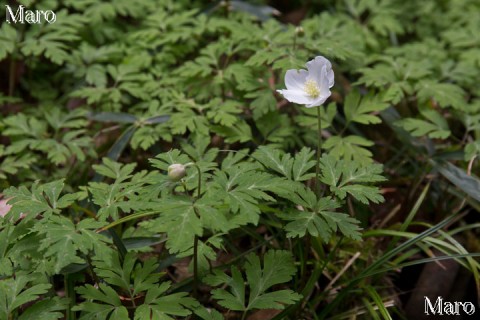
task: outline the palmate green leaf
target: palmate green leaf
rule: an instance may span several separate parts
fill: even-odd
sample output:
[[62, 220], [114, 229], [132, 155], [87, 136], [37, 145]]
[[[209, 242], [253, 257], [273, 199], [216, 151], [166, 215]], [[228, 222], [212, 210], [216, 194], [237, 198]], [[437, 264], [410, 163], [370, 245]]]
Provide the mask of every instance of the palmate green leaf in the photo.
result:
[[38, 223], [31, 229], [43, 237], [38, 249], [43, 251], [43, 257], [47, 259], [52, 259], [54, 263], [54, 272], [59, 273], [65, 267], [70, 264], [78, 263], [79, 264], [84, 263], [84, 259], [79, 257], [78, 253], [88, 254], [96, 248], [100, 246], [104, 246], [108, 239], [94, 231], [105, 224], [91, 219], [84, 219], [75, 225], [71, 220], [62, 216], [51, 216], [48, 220], [42, 223]]
[[246, 68], [243, 63], [232, 63], [225, 69], [225, 77], [235, 80], [235, 85], [237, 89], [247, 92], [251, 92], [259, 89], [264, 86], [259, 79], [255, 77], [253, 68]]
[[122, 265], [117, 251], [112, 250], [108, 250], [101, 255], [96, 255], [93, 262], [96, 274], [103, 279], [110, 285], [116, 286], [125, 290], [128, 292], [132, 289], [131, 280], [132, 274], [136, 261], [135, 255], [131, 252], [126, 254]]
[[241, 121], [231, 126], [223, 126], [219, 125], [211, 126], [211, 130], [216, 133], [225, 138], [225, 142], [229, 143], [233, 143], [238, 142], [243, 143], [249, 141], [253, 139], [251, 128], [246, 122]]
[[[130, 34], [131, 41], [136, 44], [155, 51], [161, 45], [165, 51], [169, 49], [181, 53], [185, 47], [184, 43], [203, 33], [205, 28], [206, 15], [197, 15], [197, 10], [175, 10], [172, 15], [172, 7], [165, 3], [154, 4], [156, 10], [148, 10], [153, 13], [142, 19], [143, 28], [135, 29]], [[168, 57], [176, 62], [179, 57]], [[95, 4], [93, 8], [98, 7]]]
[[389, 88], [384, 92], [383, 99], [384, 102], [389, 102], [393, 104], [396, 104], [400, 102], [405, 95], [405, 91], [411, 89], [407, 82], [404, 81], [391, 84]]
[[202, 305], [194, 310], [195, 315], [196, 315], [202, 319], [205, 320], [224, 320], [224, 318], [222, 314], [218, 311], [213, 309], [208, 309]]
[[[131, 145], [133, 149], [142, 148], [140, 149], [146, 150], [150, 148], [157, 141], [160, 139], [161, 135], [152, 127], [143, 126], [137, 129], [133, 135], [131, 141]], [[167, 135], [165, 140], [169, 140], [171, 138]]]
[[371, 94], [361, 97], [360, 92], [356, 90], [354, 90], [349, 93], [345, 99], [344, 110], [347, 123], [354, 122], [365, 124], [376, 124], [381, 123], [381, 119], [375, 114], [387, 108], [388, 108], [389, 104], [381, 101], [378, 96]]
[[3, 192], [6, 197], [10, 198], [8, 202], [12, 207], [7, 215], [18, 219], [19, 215], [23, 213], [26, 219], [33, 219], [39, 214], [43, 214], [43, 216], [48, 218], [51, 215], [60, 213], [62, 209], [66, 208], [71, 205], [78, 195], [74, 194], [66, 194], [61, 197], [59, 197], [64, 187], [64, 179], [60, 179], [46, 184], [40, 185], [38, 181], [33, 184], [30, 191], [24, 185], [18, 188], [10, 187]]
[[427, 121], [419, 119], [413, 118], [407, 118], [396, 122], [395, 124], [410, 132], [414, 136], [421, 136], [426, 135], [431, 138], [445, 139], [449, 137], [451, 133], [447, 122], [443, 116], [433, 109], [421, 108], [420, 113]]
[[[12, 219], [0, 219], [0, 263], [2, 266], [0, 270], [0, 275], [7, 276], [7, 277], [13, 275], [15, 270], [28, 261], [28, 265], [36, 266], [31, 268], [33, 268], [40, 272], [38, 265], [43, 263], [44, 260], [41, 252], [38, 248], [42, 237], [31, 231], [33, 225], [35, 220], [29, 219], [16, 220]], [[50, 270], [53, 268], [49, 265]]]
[[181, 253], [190, 250], [193, 245], [195, 235], [202, 236], [203, 232], [203, 227], [201, 219], [197, 216], [195, 206], [189, 198], [179, 196], [171, 199], [164, 199], [155, 209], [161, 213], [159, 217], [149, 221], [142, 223], [142, 226], [154, 232], [163, 233], [161, 232], [167, 233], [168, 238], [166, 244], [167, 247], [171, 253]]
[[211, 129], [207, 120], [205, 117], [198, 114], [192, 109], [184, 109], [172, 114], [170, 121], [171, 129], [173, 134], [185, 134], [188, 130], [192, 133], [197, 132], [204, 135], [208, 135]]
[[229, 127], [233, 125], [238, 122], [240, 118], [239, 118], [238, 114], [242, 113], [241, 104], [239, 101], [228, 100], [223, 102], [219, 99], [213, 99], [209, 104], [211, 108], [207, 113], [207, 117], [214, 123], [223, 126]]
[[[31, 164], [37, 160], [35, 156], [31, 154], [26, 154], [19, 156], [6, 156], [0, 164], [0, 179], [7, 179], [7, 174], [12, 175], [17, 174], [21, 169], [25, 170], [30, 168]], [[0, 156], [2, 153], [0, 148], [0, 150]]]
[[55, 106], [48, 108], [44, 108], [45, 112], [45, 118], [51, 128], [52, 127], [55, 131], [57, 131], [62, 128], [77, 129], [81, 129], [88, 125], [87, 114], [86, 110], [82, 109], [76, 109], [68, 112], [64, 112], [60, 107]]
[[199, 304], [195, 299], [188, 297], [188, 293], [183, 292], [165, 295], [165, 292], [169, 289], [170, 285], [168, 282], [164, 282], [160, 286], [149, 289], [146, 294], [144, 303], [135, 310], [135, 320], [142, 320], [146, 319], [157, 320], [171, 320], [176, 319], [172, 316], [178, 316], [185, 317], [193, 313], [189, 310], [197, 308]]
[[234, 215], [229, 222], [232, 227], [249, 223], [257, 224], [259, 219], [260, 211], [258, 204], [260, 200], [274, 201], [276, 200], [265, 192], [276, 185], [272, 176], [264, 172], [259, 172], [257, 167], [251, 164], [243, 163], [228, 168], [222, 171], [216, 171], [212, 184], [209, 188], [209, 192], [208, 196], [219, 203], [224, 203]]
[[269, 112], [277, 110], [276, 109], [277, 102], [271, 89], [264, 89], [247, 94], [246, 97], [251, 98], [256, 98], [250, 103], [250, 107], [253, 111], [253, 118], [256, 120]]
[[345, 160], [338, 160], [331, 155], [323, 155], [320, 162], [322, 174], [320, 180], [330, 186], [330, 190], [340, 199], [344, 199], [348, 193], [357, 200], [365, 204], [370, 202], [379, 203], [385, 200], [377, 187], [369, 186], [364, 184], [386, 181], [384, 177], [380, 175], [382, 172], [382, 165], [378, 164], [363, 164], [356, 162]]
[[93, 266], [94, 264], [96, 274], [109, 284], [125, 290], [125, 292], [129, 292], [133, 297], [152, 288], [156, 287], [159, 280], [159, 274], [155, 273], [158, 267], [158, 263], [153, 259], [149, 259], [142, 263], [139, 263], [133, 251], [126, 254], [122, 263], [117, 252], [113, 250], [109, 249], [102, 251], [102, 254], [94, 257]]
[[393, 68], [389, 64], [383, 63], [378, 63], [371, 67], [357, 70], [364, 75], [360, 76], [359, 82], [368, 86], [372, 86], [376, 87], [381, 88], [386, 85], [395, 83], [397, 82], [397, 78]]
[[267, 168], [272, 170], [282, 175], [290, 180], [297, 181], [302, 181], [310, 179], [315, 173], [307, 173], [313, 166], [314, 168], [316, 162], [312, 159], [314, 155], [313, 151], [306, 147], [302, 148], [300, 152], [296, 154], [294, 158], [280, 150], [274, 149], [268, 146], [260, 146], [253, 154], [254, 158]]
[[[135, 269], [133, 273], [133, 294], [137, 294], [148, 290], [151, 288], [155, 287], [159, 280], [161, 274], [157, 272], [158, 268], [158, 262], [154, 259], [148, 259], [141, 264], [137, 264]], [[126, 258], [123, 264], [125, 265]]]
[[372, 162], [372, 154], [366, 147], [374, 146], [373, 142], [363, 137], [354, 135], [353, 135], [343, 137], [341, 136], [332, 136], [326, 140], [323, 146], [324, 149], [329, 150], [329, 154], [338, 158], [342, 158], [347, 160], [357, 161], [363, 163], [368, 163]]
[[19, 316], [18, 320], [35, 320], [39, 319], [46, 320], [55, 320], [64, 318], [64, 311], [68, 305], [68, 300], [55, 297], [51, 299], [47, 299], [40, 301], [29, 307]]
[[[325, 11], [320, 14], [302, 21], [302, 25], [305, 30], [306, 35], [304, 44], [312, 53], [316, 53], [320, 52], [329, 58], [336, 58], [340, 60], [354, 60], [362, 58], [364, 55], [365, 46], [364, 31], [352, 20], [343, 15], [330, 13]], [[307, 59], [302, 60], [307, 62]]]
[[[170, 287], [170, 283], [166, 282], [158, 285], [160, 277], [156, 272], [158, 264], [153, 258], [142, 263], [138, 262], [134, 253], [130, 252], [126, 255], [123, 264], [121, 264], [117, 252], [113, 250], [109, 250], [100, 256], [95, 257], [94, 265], [96, 274], [109, 284], [122, 289], [129, 294], [129, 298], [133, 299], [144, 295], [145, 297], [142, 305], [138, 306], [135, 311], [135, 319], [175, 319], [171, 316], [187, 316], [192, 313], [189, 309], [198, 308], [198, 303], [186, 293], [165, 294]], [[125, 311], [118, 294], [108, 285], [101, 283], [99, 290], [89, 285], [76, 289], [86, 299], [90, 299], [94, 301], [83, 302], [73, 310], [83, 310], [85, 319], [89, 316], [93, 319], [107, 319], [110, 312], [115, 319], [123, 319]], [[130, 319], [127, 315], [126, 319]]]
[[161, 139], [172, 142], [172, 134], [167, 122], [171, 117], [167, 115], [160, 115], [147, 118], [136, 123], [141, 126], [137, 128], [131, 140], [131, 146], [135, 149], [139, 147], [145, 150], [149, 149], [153, 145]]
[[260, 132], [263, 139], [262, 140], [270, 143], [269, 146], [274, 147], [282, 148], [287, 146], [294, 145], [295, 141], [295, 134], [296, 132], [294, 128], [291, 124], [291, 120], [289, 116], [285, 114], [282, 114], [276, 111], [274, 111], [266, 114], [261, 117], [255, 121], [255, 125]]
[[254, 66], [258, 67], [259, 66], [270, 65], [275, 61], [285, 56], [285, 51], [274, 48], [270, 47], [260, 50], [257, 51], [246, 61], [245, 65], [248, 66]]
[[465, 94], [464, 90], [460, 86], [449, 83], [440, 83], [435, 81], [429, 80], [425, 80], [418, 83], [415, 88], [417, 91], [417, 96], [420, 102], [427, 102], [432, 98], [442, 107], [452, 107], [459, 110], [465, 110], [466, 105]]
[[7, 117], [3, 120], [3, 124], [5, 125], [5, 129], [3, 130], [2, 134], [6, 136], [24, 136], [32, 138], [36, 138], [40, 136], [44, 135], [47, 129], [46, 123], [41, 121], [34, 117], [28, 117], [23, 113], [18, 113], [18, 114]]
[[282, 290], [271, 293], [264, 293], [272, 286], [290, 281], [296, 271], [291, 253], [284, 251], [277, 250], [267, 252], [264, 257], [263, 270], [259, 258], [254, 254], [247, 255], [247, 261], [245, 265], [245, 270], [250, 289], [250, 294], [247, 309], [260, 309], [269, 308], [282, 309], [285, 307], [281, 304], [291, 304], [302, 297], [290, 290]]
[[208, 284], [213, 286], [217, 286], [222, 284], [226, 284], [231, 287], [230, 292], [223, 289], [216, 289], [212, 290], [212, 297], [217, 300], [221, 300], [218, 303], [226, 308], [233, 310], [240, 311], [245, 310], [245, 286], [244, 279], [240, 271], [236, 266], [232, 266], [231, 271], [232, 277], [227, 276], [226, 274], [220, 271], [216, 270], [214, 275], [208, 276], [203, 280]]
[[72, 53], [66, 63], [66, 69], [77, 79], [85, 80], [86, 83], [95, 87], [102, 88], [106, 88], [108, 81], [105, 63], [116, 61], [121, 54], [122, 49], [118, 43], [102, 45], [91, 45], [86, 42], [82, 42], [77, 50]]
[[143, 184], [140, 180], [135, 182], [115, 183], [111, 184], [94, 182], [90, 182], [87, 188], [88, 192], [92, 195], [94, 203], [100, 207], [97, 213], [97, 218], [103, 221], [110, 217], [118, 220], [120, 212], [127, 213], [131, 212], [134, 209], [142, 209], [150, 207], [149, 203], [138, 199], [138, 194], [136, 194]]
[[464, 159], [465, 161], [469, 161], [475, 157], [478, 157], [480, 154], [480, 140], [476, 140], [474, 141], [469, 143], [465, 146], [464, 153]]
[[[111, 77], [114, 82], [114, 85], [106, 88], [102, 87], [81, 87], [70, 93], [71, 96], [86, 99], [88, 104], [98, 104], [102, 106], [103, 111], [120, 111], [123, 102], [135, 99], [146, 100], [150, 99], [151, 88], [148, 84], [152, 83], [153, 77], [151, 73], [144, 72], [143, 59], [131, 59], [120, 64], [109, 64], [103, 71]], [[149, 58], [148, 54], [147, 57], [142, 56], [145, 60]]]
[[84, 286], [76, 289], [77, 293], [81, 295], [86, 301], [77, 305], [72, 308], [73, 311], [82, 311], [79, 320], [106, 320], [111, 319], [126, 320], [130, 320], [127, 309], [126, 307], [122, 305], [121, 301], [117, 293], [110, 287], [103, 283], [98, 283], [98, 289], [88, 283]]
[[451, 133], [448, 129], [446, 130], [436, 124], [432, 124], [432, 123], [424, 120], [412, 118], [408, 118], [400, 121], [396, 122], [397, 125], [410, 132], [414, 136], [422, 136], [426, 135], [430, 137], [430, 138], [445, 139], [449, 137]]
[[152, 75], [148, 73], [142, 72], [142, 66], [134, 62], [126, 64], [121, 64], [117, 66], [113, 66], [111, 65], [107, 66], [107, 71], [114, 80], [117, 85], [113, 89], [118, 88], [119, 92], [124, 95], [130, 95], [136, 98], [143, 100], [147, 100], [149, 97], [149, 93], [146, 89], [147, 87], [145, 84], [152, 80]]
[[376, 58], [377, 62], [375, 65], [369, 68], [362, 68], [358, 71], [363, 74], [359, 81], [361, 83], [382, 89], [388, 84], [393, 90], [387, 93], [387, 97], [383, 97], [385, 101], [397, 101], [403, 94], [401, 91], [408, 94], [413, 92], [413, 87], [410, 81], [423, 79], [431, 74], [432, 64], [425, 60], [419, 61], [414, 59], [402, 57], [396, 57], [381, 55]]
[[136, 163], [125, 164], [125, 165], [122, 164], [105, 157], [102, 160], [103, 163], [100, 165], [94, 165], [92, 166], [95, 171], [105, 177], [108, 177], [114, 179], [119, 183], [124, 181], [132, 177], [132, 173], [136, 166]]
[[133, 171], [136, 165], [135, 163], [127, 164], [124, 165], [104, 157], [102, 165], [92, 165], [99, 175], [115, 179], [113, 183], [109, 184], [104, 182], [90, 182], [87, 188], [88, 192], [92, 195], [94, 203], [100, 207], [96, 215], [99, 219], [104, 220], [111, 216], [117, 220], [120, 212], [127, 213], [134, 209], [138, 210], [150, 208], [150, 203], [140, 196], [138, 192], [141, 187], [150, 182], [151, 176], [156, 173], [148, 174], [145, 170], [132, 175]]
[[9, 54], [14, 51], [16, 40], [17, 42], [17, 32], [14, 27], [7, 23], [3, 23], [0, 29], [0, 61], [2, 61]]
[[314, 237], [321, 235], [325, 242], [329, 239], [333, 228], [336, 228], [336, 225], [332, 226], [328, 224], [326, 220], [322, 219], [321, 215], [335, 214], [335, 210], [339, 207], [339, 204], [330, 198], [321, 198], [317, 206], [315, 204], [316, 195], [309, 190], [303, 195], [299, 196], [303, 198], [309, 198], [310, 206], [305, 206], [303, 211], [297, 210], [292, 210], [288, 213], [281, 216], [283, 218], [291, 221], [284, 228], [287, 232], [287, 237], [303, 237], [307, 232]]
[[43, 55], [54, 63], [58, 65], [69, 59], [69, 52], [72, 47], [70, 43], [79, 39], [79, 30], [81, 30], [85, 22], [85, 17], [79, 14], [69, 14], [64, 10], [56, 12], [57, 18], [56, 22], [52, 24], [49, 24], [43, 28], [32, 28], [26, 34], [25, 40], [20, 43], [21, 51], [25, 56], [36, 56]]
[[130, 17], [137, 18], [141, 16], [143, 12], [152, 10], [152, 3], [147, 1], [137, 0], [128, 1], [126, 0], [117, 0], [119, 1], [101, 3], [91, 2], [82, 3], [76, 1], [70, 5], [74, 7], [81, 7], [85, 11], [85, 15], [89, 17], [95, 25], [103, 21], [110, 21], [119, 16]]
[[[6, 136], [13, 137], [13, 143], [7, 147], [5, 154], [17, 154], [23, 150], [28, 149], [40, 151], [45, 154], [50, 161], [55, 164], [65, 164], [73, 155], [80, 161], [85, 160], [87, 152], [90, 154], [95, 154], [94, 150], [88, 150], [91, 144], [91, 138], [86, 135], [86, 131], [82, 129], [76, 129], [86, 126], [87, 122], [85, 116], [86, 113], [80, 109], [75, 110], [70, 113], [62, 112], [59, 107], [53, 108], [47, 108], [42, 108], [44, 119], [40, 120], [34, 117], [28, 117], [22, 113], [8, 117], [4, 120], [5, 128], [4, 132]], [[60, 131], [68, 129], [65, 133], [60, 134]]]
[[232, 167], [246, 159], [249, 155], [249, 150], [247, 149], [240, 149], [242, 150], [237, 150], [234, 152], [229, 152], [225, 158], [223, 160], [221, 164], [221, 169], [222, 171]]
[[342, 234], [354, 240], [361, 240], [360, 228], [358, 227], [359, 221], [343, 213], [335, 211], [340, 207], [339, 203], [330, 197], [325, 197], [321, 198], [317, 201], [316, 195], [310, 189], [302, 188], [297, 189], [293, 198], [290, 193], [289, 197], [296, 205], [301, 206], [302, 210], [292, 209], [289, 212], [278, 215], [283, 219], [289, 221], [284, 228], [287, 232], [287, 237], [303, 237], [307, 232], [314, 237], [320, 236], [325, 242], [329, 241], [332, 234], [340, 230]]
[[[222, 237], [221, 239], [222, 234], [218, 234], [210, 238], [206, 241], [198, 241], [198, 246], [197, 250], [198, 258], [198, 274], [202, 275], [209, 271], [211, 266], [212, 261], [216, 261], [217, 255], [217, 251], [220, 249], [224, 249], [222, 245]], [[188, 268], [193, 271], [193, 258]], [[191, 255], [194, 253], [192, 251]]]
[[27, 285], [34, 281], [36, 277], [41, 276], [38, 274], [26, 274], [28, 275], [17, 274], [15, 278], [9, 278], [0, 280], [0, 319], [8, 319], [11, 313], [22, 305], [35, 300], [41, 295], [46, 293], [51, 288], [51, 284], [47, 283], [42, 283], [29, 286]]
[[314, 176], [314, 173], [308, 173], [316, 164], [316, 160], [313, 160], [315, 154], [314, 151], [308, 148], [304, 147], [295, 155], [292, 170], [293, 175], [292, 178], [295, 181], [304, 181], [309, 179]]
[[222, 289], [216, 289], [212, 291], [213, 298], [219, 300], [219, 304], [232, 310], [239, 311], [246, 311], [256, 309], [283, 309], [284, 305], [293, 304], [301, 298], [300, 295], [291, 290], [282, 290], [271, 292], [267, 292], [272, 286], [290, 281], [296, 270], [293, 261], [292, 255], [286, 251], [277, 250], [267, 252], [264, 257], [263, 269], [258, 257], [254, 253], [248, 254], [245, 269], [247, 283], [250, 288], [248, 302], [245, 297], [246, 288], [244, 279], [237, 267], [231, 266], [231, 277], [220, 271], [216, 270], [214, 274], [206, 277], [205, 282], [213, 286], [226, 285], [231, 288], [229, 291]]
[[44, 152], [52, 163], [57, 164], [64, 164], [69, 160], [71, 156], [75, 156], [80, 161], [84, 161], [86, 157], [84, 149], [88, 148], [92, 142], [90, 137], [83, 136], [86, 130], [75, 130], [73, 131], [69, 131], [62, 135], [61, 141], [54, 139], [45, 139], [37, 141], [31, 144], [32, 149]]
[[375, 10], [374, 14], [369, 18], [368, 25], [372, 27], [375, 31], [381, 35], [385, 36], [389, 34], [403, 34], [405, 31], [403, 26], [402, 26], [399, 14], [393, 7], [388, 7], [392, 2], [381, 2], [379, 3], [375, 3], [374, 7], [378, 7], [378, 10]]

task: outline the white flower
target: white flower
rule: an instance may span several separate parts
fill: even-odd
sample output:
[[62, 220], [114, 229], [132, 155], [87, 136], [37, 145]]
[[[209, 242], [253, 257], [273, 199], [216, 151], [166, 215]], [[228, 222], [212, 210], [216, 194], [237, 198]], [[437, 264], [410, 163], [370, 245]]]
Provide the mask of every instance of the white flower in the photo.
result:
[[322, 105], [331, 94], [330, 88], [334, 85], [334, 75], [330, 61], [322, 56], [317, 56], [316, 58], [306, 63], [307, 70], [302, 69], [298, 70], [292, 69], [287, 71], [285, 77], [285, 84], [288, 89], [282, 90], [276, 90], [281, 94], [289, 101], [294, 103], [306, 105], [307, 108], [318, 106]]
[[186, 169], [184, 165], [180, 164], [173, 164], [168, 167], [168, 177], [173, 181], [178, 181], [182, 179], [186, 174]]

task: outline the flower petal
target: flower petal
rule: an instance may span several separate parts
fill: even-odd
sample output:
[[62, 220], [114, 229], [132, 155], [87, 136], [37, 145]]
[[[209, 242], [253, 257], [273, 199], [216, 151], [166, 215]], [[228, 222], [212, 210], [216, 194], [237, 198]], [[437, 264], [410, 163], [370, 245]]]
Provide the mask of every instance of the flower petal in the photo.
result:
[[308, 108], [309, 108], [322, 105], [330, 96], [331, 95], [331, 91], [327, 88], [324, 94], [322, 94], [313, 101], [308, 105], [305, 106]]
[[[306, 64], [309, 74], [316, 82], [320, 84], [322, 82], [322, 78], [328, 78], [328, 86], [329, 88], [333, 87], [334, 83], [334, 75], [330, 61], [322, 56], [317, 56], [316, 58], [310, 61]], [[322, 75], [323, 66], [325, 68], [326, 72]]]
[[285, 79], [285, 84], [288, 90], [303, 90], [308, 74], [307, 70], [302, 69], [299, 70], [291, 69], [286, 72]]
[[329, 88], [329, 81], [327, 77], [326, 78], [327, 72], [327, 66], [323, 66], [321, 72], [320, 71], [321, 77], [320, 82], [318, 82], [319, 84], [320, 93], [319, 97], [318, 97], [308, 105], [307, 106], [308, 108], [321, 105], [330, 97], [331, 93], [330, 89]]
[[299, 104], [308, 104], [312, 103], [313, 99], [306, 94], [302, 89], [302, 91], [298, 90], [277, 90], [277, 93], [278, 92], [284, 96], [288, 101]]
[[318, 56], [311, 60], [306, 63], [306, 66], [309, 72], [311, 72], [315, 70], [320, 70], [323, 66], [327, 66], [327, 69], [331, 69], [331, 64], [329, 60], [322, 56]]
[[330, 88], [334, 86], [334, 75], [333, 71], [330, 66], [330, 70], [329, 68], [327, 68], [327, 72], [328, 86]]

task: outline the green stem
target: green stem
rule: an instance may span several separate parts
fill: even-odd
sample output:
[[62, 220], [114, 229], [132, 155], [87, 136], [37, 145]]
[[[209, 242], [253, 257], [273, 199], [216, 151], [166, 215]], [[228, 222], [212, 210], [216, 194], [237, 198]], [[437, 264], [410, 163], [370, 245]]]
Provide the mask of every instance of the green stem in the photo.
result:
[[321, 118], [321, 114], [320, 110], [321, 106], [318, 106], [317, 109], [318, 132], [317, 147], [317, 154], [316, 152], [317, 157], [316, 162], [317, 160], [316, 167], [316, 171], [315, 188], [315, 192], [317, 196], [317, 198], [320, 198], [319, 176], [320, 168], [320, 163], [322, 143], [322, 139]]
[[241, 320], [244, 320], [246, 318], [247, 312], [246, 310], [245, 310], [242, 315], [242, 316]]
[[[194, 297], [197, 297], [198, 285], [198, 235], [195, 234], [194, 239], [193, 248], [194, 252], [193, 253], [193, 291]], [[198, 173], [198, 177], [197, 200], [200, 199], [201, 193], [201, 171], [198, 165], [194, 164], [197, 169]], [[197, 208], [193, 208], [198, 217], [200, 215], [199, 214], [196, 209]]]
[[198, 237], [196, 234], [194, 238], [194, 243], [193, 247], [194, 251], [193, 262], [193, 274], [194, 272], [193, 278], [194, 276], [193, 283], [193, 291], [194, 297], [197, 297], [198, 285]]
[[198, 182], [197, 197], [200, 198], [201, 194], [201, 171], [199, 167], [195, 164], [196, 169], [197, 167], [198, 177]]
[[74, 306], [75, 302], [75, 296], [74, 283], [73, 281], [68, 274], [64, 274], [64, 284], [66, 296], [69, 302], [68, 303], [66, 314], [66, 319], [69, 320], [74, 320], [76, 319], [75, 312], [70, 309]]

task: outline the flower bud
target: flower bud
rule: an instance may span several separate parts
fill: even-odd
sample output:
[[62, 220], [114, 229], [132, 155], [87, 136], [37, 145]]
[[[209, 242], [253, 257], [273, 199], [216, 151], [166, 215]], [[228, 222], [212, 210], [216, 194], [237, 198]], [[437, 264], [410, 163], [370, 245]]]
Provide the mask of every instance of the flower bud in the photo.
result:
[[184, 165], [180, 164], [173, 164], [168, 167], [168, 175], [169, 179], [176, 182], [177, 181], [181, 180], [186, 174], [186, 169]]
[[298, 26], [295, 29], [295, 31], [296, 35], [300, 38], [304, 36], [305, 34], [305, 32], [303, 28], [304, 27]]

